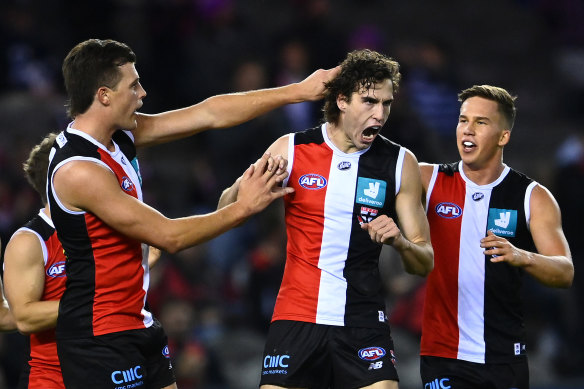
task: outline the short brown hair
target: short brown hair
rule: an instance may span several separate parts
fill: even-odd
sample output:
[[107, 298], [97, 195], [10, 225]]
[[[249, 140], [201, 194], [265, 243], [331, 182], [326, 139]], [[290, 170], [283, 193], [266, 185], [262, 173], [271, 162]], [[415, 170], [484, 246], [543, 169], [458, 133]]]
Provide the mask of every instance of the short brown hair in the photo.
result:
[[458, 95], [458, 100], [462, 103], [469, 98], [477, 96], [496, 102], [500, 112], [506, 120], [510, 131], [513, 127], [516, 115], [515, 101], [518, 96], [513, 96], [506, 90], [502, 88], [489, 85], [475, 85], [472, 87], [461, 91]]
[[134, 53], [126, 44], [111, 40], [90, 39], [76, 45], [68, 54], [64, 60], [62, 67], [63, 76], [68, 96], [68, 113], [71, 118], [83, 113], [90, 107], [97, 89], [103, 86], [115, 89], [122, 76], [118, 68], [129, 62], [136, 63], [136, 57]]
[[401, 76], [398, 62], [375, 51], [367, 49], [351, 51], [340, 65], [342, 71], [332, 80], [325, 85], [326, 89], [324, 98], [325, 102], [323, 107], [324, 119], [328, 122], [337, 124], [340, 116], [340, 111], [336, 102], [338, 96], [342, 95], [350, 99], [353, 92], [357, 91], [361, 88], [368, 89], [373, 85], [381, 82], [387, 79], [391, 80], [393, 87], [393, 92], [397, 93]]
[[23, 170], [28, 181], [41, 197], [43, 204], [47, 204], [46, 187], [48, 166], [49, 164], [49, 155], [57, 134], [55, 133], [51, 133], [43, 138], [43, 140], [32, 149], [27, 160], [23, 164]]

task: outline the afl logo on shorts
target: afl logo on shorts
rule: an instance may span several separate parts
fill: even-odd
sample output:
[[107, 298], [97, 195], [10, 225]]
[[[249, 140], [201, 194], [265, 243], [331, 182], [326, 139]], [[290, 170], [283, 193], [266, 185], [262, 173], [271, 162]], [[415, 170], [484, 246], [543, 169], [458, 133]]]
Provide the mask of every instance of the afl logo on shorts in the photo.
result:
[[358, 354], [361, 359], [369, 361], [373, 361], [381, 358], [386, 355], [386, 351], [383, 348], [379, 347], [367, 347], [369, 348], [365, 348], [358, 351]]
[[65, 268], [65, 261], [61, 261], [54, 264], [47, 269], [46, 274], [51, 277], [54, 278], [66, 277]]
[[436, 205], [435, 210], [438, 215], [444, 218], [451, 219], [458, 218], [462, 213], [462, 208], [455, 204], [447, 202], [443, 202]]
[[304, 175], [299, 178], [299, 182], [300, 186], [306, 189], [313, 190], [318, 190], [324, 188], [327, 184], [327, 180], [322, 176], [318, 174], [309, 173]]
[[133, 190], [134, 186], [134, 185], [130, 179], [128, 177], [124, 176], [122, 179], [121, 186], [124, 191], [129, 192]]

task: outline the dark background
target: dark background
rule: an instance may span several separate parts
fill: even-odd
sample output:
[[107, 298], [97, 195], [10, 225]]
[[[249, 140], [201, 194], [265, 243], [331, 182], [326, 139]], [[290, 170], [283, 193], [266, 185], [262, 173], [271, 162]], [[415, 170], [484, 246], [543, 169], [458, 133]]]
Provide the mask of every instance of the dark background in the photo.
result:
[[[129, 44], [138, 56], [137, 68], [147, 93], [142, 112], [153, 113], [194, 104], [214, 94], [277, 86], [301, 80], [316, 69], [336, 66], [351, 49], [370, 48], [394, 57], [402, 65], [403, 82], [383, 134], [412, 150], [421, 162], [449, 162], [457, 160], [455, 133], [458, 112], [457, 91], [483, 82], [500, 86], [517, 95], [518, 116], [510, 145], [506, 147], [505, 162], [540, 182], [553, 192], [562, 208], [564, 229], [570, 243], [576, 270], [575, 284], [568, 290], [545, 289], [526, 277], [526, 308], [532, 388], [584, 388], [584, 361], [582, 281], [579, 268], [584, 249], [582, 236], [584, 168], [584, 4], [582, 0], [399, 1], [389, 0], [238, 0], [105, 0], [98, 2], [62, 0], [1, 0], [0, 7], [0, 237], [5, 245], [14, 231], [36, 213], [41, 202], [23, 178], [21, 166], [32, 146], [50, 131], [61, 131], [67, 123], [60, 65], [72, 46], [87, 38], [116, 39]], [[285, 235], [279, 202], [241, 227], [209, 243], [173, 255], [165, 254], [153, 270], [149, 304], [167, 330], [180, 388], [254, 388], [258, 382], [262, 347], [285, 259]], [[139, 151], [146, 202], [171, 217], [213, 211], [222, 190], [233, 182], [279, 135], [317, 125], [321, 121], [320, 102], [290, 105], [233, 129], [204, 133], [179, 142]], [[419, 301], [415, 295], [423, 280], [405, 275], [391, 250], [385, 250], [383, 260], [392, 279], [388, 286], [388, 303], [392, 319], [402, 389], [421, 387], [417, 369]], [[14, 388], [24, 356], [24, 338], [17, 333], [0, 335], [0, 388]]]

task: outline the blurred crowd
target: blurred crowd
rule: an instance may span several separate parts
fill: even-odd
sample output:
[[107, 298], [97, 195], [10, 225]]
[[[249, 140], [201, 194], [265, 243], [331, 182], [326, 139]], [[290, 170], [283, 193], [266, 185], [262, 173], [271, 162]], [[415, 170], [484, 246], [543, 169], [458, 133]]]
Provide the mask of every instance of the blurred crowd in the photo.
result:
[[[556, 196], [562, 210], [564, 230], [571, 246], [576, 272], [574, 284], [570, 290], [547, 290], [526, 278], [526, 306], [533, 388], [584, 388], [584, 283], [579, 266], [584, 255], [583, 227], [584, 201], [584, 3], [580, 0], [493, 0], [488, 2], [361, 0], [104, 0], [97, 3], [66, 0], [3, 0], [0, 4], [0, 229], [3, 247], [16, 229], [34, 215], [42, 203], [25, 181], [21, 166], [32, 146], [48, 132], [62, 130], [67, 123], [60, 65], [67, 52], [77, 43], [88, 38], [110, 38], [125, 42], [138, 54], [137, 68], [147, 95], [141, 112], [152, 113], [193, 104], [211, 95], [282, 85], [303, 79], [315, 69], [336, 66], [352, 49], [369, 48], [382, 52], [400, 61], [403, 80], [383, 135], [411, 149], [422, 162], [451, 162], [457, 159], [454, 133], [458, 115], [457, 91], [475, 84], [497, 84], [518, 95], [518, 118], [504, 162], [546, 185]], [[284, 265], [286, 241], [281, 204], [276, 203], [240, 227], [208, 243], [171, 255], [165, 253], [153, 270], [148, 304], [167, 331], [179, 388], [256, 388], [263, 344]], [[140, 151], [145, 201], [170, 217], [214, 211], [221, 191], [235, 180], [278, 136], [320, 124], [320, 102], [290, 105], [235, 128], [200, 134], [183, 141]], [[388, 278], [388, 306], [395, 336], [402, 389], [421, 387], [416, 362], [423, 279], [405, 275], [388, 250], [381, 259]], [[25, 353], [24, 337], [16, 333], [0, 335], [0, 388], [14, 389]]]

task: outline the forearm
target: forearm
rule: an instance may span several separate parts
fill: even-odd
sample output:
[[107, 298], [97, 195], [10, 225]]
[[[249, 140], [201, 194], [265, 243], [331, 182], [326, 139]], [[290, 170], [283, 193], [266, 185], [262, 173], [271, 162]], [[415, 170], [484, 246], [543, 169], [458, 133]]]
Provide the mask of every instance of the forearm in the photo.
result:
[[410, 241], [403, 237], [403, 243], [397, 247], [394, 244], [394, 247], [399, 253], [407, 273], [423, 276], [426, 276], [430, 273], [434, 266], [434, 256], [433, 249], [430, 243], [426, 242], [421, 242], [415, 243]]
[[238, 203], [231, 203], [214, 212], [203, 215], [199, 215], [175, 219], [169, 219], [168, 225], [162, 228], [163, 234], [157, 234], [150, 243], [171, 253], [175, 253], [186, 248], [200, 244], [210, 240], [227, 231], [243, 223], [252, 214], [247, 211]]
[[238, 187], [240, 179], [238, 179], [232, 186], [224, 190], [221, 195], [218, 204], [217, 208], [218, 210], [223, 208], [228, 205], [235, 202], [237, 199]]
[[7, 332], [16, 330], [16, 324], [12, 313], [9, 309], [7, 302], [4, 301], [0, 306], [0, 332]]
[[27, 303], [20, 307], [13, 308], [13, 312], [18, 331], [26, 335], [50, 329], [55, 327], [57, 321], [59, 305], [59, 300], [52, 300], [50, 301], [39, 301]]
[[523, 251], [524, 261], [525, 265], [523, 267], [527, 273], [532, 276], [542, 284], [549, 287], [563, 288], [567, 288], [571, 286], [574, 278], [574, 269], [572, 261], [567, 256], [546, 256], [531, 252]]

